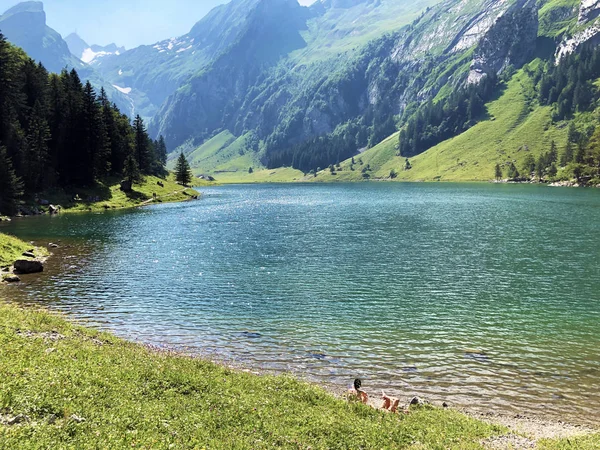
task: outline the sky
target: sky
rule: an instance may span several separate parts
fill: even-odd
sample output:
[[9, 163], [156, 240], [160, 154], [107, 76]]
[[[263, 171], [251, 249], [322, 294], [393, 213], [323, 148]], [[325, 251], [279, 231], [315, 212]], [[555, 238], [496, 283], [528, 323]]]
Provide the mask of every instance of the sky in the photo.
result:
[[[114, 42], [129, 49], [145, 44], [152, 44], [171, 37], [177, 37], [188, 33], [193, 25], [217, 5], [227, 2], [229, 0], [44, 0], [44, 4], [48, 25], [57, 31], [64, 37], [75, 31], [90, 45], [106, 45]], [[0, 14], [19, 2], [18, 0], [0, 0]], [[303, 4], [308, 4], [315, 0], [298, 0]]]
[[[106, 45], [113, 42], [131, 48], [144, 44], [152, 44], [161, 40], [186, 34], [192, 26], [214, 7], [228, 0], [44, 0], [44, 6], [47, 17], [47, 23], [64, 37], [75, 31], [89, 44]], [[18, 0], [0, 0], [0, 14], [19, 2]]]

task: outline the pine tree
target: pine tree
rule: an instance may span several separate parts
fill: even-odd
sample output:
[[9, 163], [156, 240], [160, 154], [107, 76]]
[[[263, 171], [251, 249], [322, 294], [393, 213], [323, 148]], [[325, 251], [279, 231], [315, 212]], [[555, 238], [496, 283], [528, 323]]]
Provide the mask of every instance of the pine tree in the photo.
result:
[[125, 179], [131, 182], [132, 184], [140, 181], [141, 177], [140, 171], [136, 159], [133, 154], [129, 154], [126, 159], [124, 163], [123, 175]]
[[134, 121], [133, 126], [135, 135], [134, 140], [135, 157], [139, 168], [142, 173], [148, 173], [151, 166], [150, 142], [143, 120], [138, 114]]
[[568, 164], [573, 161], [574, 157], [574, 153], [573, 146], [570, 140], [569, 140], [561, 157], [560, 166], [564, 167]]
[[159, 161], [162, 166], [166, 166], [167, 160], [167, 155], [168, 155], [166, 143], [164, 138], [161, 134], [156, 144], [156, 151], [158, 158]]
[[16, 214], [17, 208], [17, 202], [23, 193], [22, 188], [23, 186], [21, 180], [16, 176], [11, 159], [7, 156], [7, 151], [5, 147], [0, 147], [0, 213], [10, 215]]
[[175, 169], [175, 177], [177, 182], [185, 186], [187, 186], [191, 181], [193, 176], [191, 171], [190, 166], [186, 158], [182, 152], [179, 157], [176, 164]]
[[502, 179], [503, 177], [503, 175], [502, 170], [500, 164], [497, 163], [495, 167], [495, 179], [498, 180]]
[[43, 181], [46, 170], [47, 172], [48, 152], [48, 143], [51, 138], [50, 129], [47, 122], [40, 102], [36, 102], [31, 113], [27, 138], [26, 137], [27, 146], [23, 163], [24, 167], [23, 175], [25, 186], [29, 191], [35, 191], [43, 188]]

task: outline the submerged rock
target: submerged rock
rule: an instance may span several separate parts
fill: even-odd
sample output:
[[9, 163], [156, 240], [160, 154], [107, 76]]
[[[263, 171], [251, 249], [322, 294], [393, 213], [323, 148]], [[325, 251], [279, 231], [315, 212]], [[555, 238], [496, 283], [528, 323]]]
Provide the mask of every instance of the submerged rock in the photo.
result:
[[43, 272], [44, 268], [43, 263], [39, 261], [21, 260], [17, 260], [14, 264], [14, 268], [17, 273], [22, 274], [30, 274]]

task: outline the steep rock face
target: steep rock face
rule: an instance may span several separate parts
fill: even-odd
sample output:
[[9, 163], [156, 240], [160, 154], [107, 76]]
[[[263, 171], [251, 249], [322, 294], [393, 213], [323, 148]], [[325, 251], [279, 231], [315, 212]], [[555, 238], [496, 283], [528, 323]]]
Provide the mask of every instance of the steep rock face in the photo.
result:
[[24, 49], [33, 60], [42, 62], [47, 69], [54, 72], [59, 72], [66, 66], [80, 69], [86, 67], [83, 63], [72, 56], [66, 43], [58, 33], [46, 25], [46, 15], [41, 2], [24, 2], [6, 11], [0, 18], [0, 29], [10, 42]]
[[520, 0], [496, 20], [494, 24], [479, 42], [472, 62], [468, 79], [468, 83], [479, 83], [482, 78], [490, 74], [499, 74], [510, 65], [519, 68], [534, 56], [539, 25], [538, 18], [538, 12], [535, 0]]
[[153, 122], [151, 130], [164, 136], [169, 146], [178, 146], [199, 130], [210, 130], [230, 125], [250, 86], [255, 85], [265, 69], [274, 65], [283, 56], [306, 45], [299, 31], [306, 29], [307, 9], [301, 6], [294, 0], [259, 0], [245, 19], [245, 26], [235, 42], [219, 58], [170, 98], [158, 115], [160, 120]]
[[557, 65], [562, 58], [576, 51], [582, 45], [586, 43], [596, 44], [600, 44], [600, 24], [594, 22], [596, 18], [600, 15], [600, 0], [582, 0], [579, 11], [578, 20], [578, 25], [585, 28], [571, 36], [565, 36], [556, 51], [555, 60]]
[[[171, 98], [159, 116], [161, 120], [156, 130], [169, 137], [171, 145], [181, 144], [187, 137], [198, 137], [202, 131], [226, 127], [238, 135], [253, 129], [260, 138], [265, 140], [268, 149], [285, 148], [335, 131], [338, 126], [352, 120], [363, 128], [372, 122], [374, 126], [401, 112], [411, 102], [432, 98], [449, 79], [446, 75], [433, 84], [428, 84], [427, 74], [436, 67], [460, 56], [474, 44], [480, 41], [514, 2], [503, 0], [481, 0], [469, 2], [454, 0], [433, 7], [411, 26], [397, 33], [375, 40], [350, 60], [342, 56], [310, 65], [285, 65], [273, 73], [266, 72], [259, 77], [260, 82], [252, 84], [250, 79], [233, 81], [230, 77], [215, 78], [213, 73], [193, 81]], [[366, 145], [367, 136], [357, 137], [356, 148]], [[527, 59], [527, 55], [517, 55], [516, 47], [510, 55], [510, 59]], [[453, 82], [458, 83], [467, 78], [464, 74]], [[332, 7], [328, 2], [322, 2], [320, 8]], [[228, 90], [236, 93], [226, 99]], [[179, 125], [187, 121], [185, 128]]]
[[596, 18], [600, 15], [600, 0], [582, 0], [578, 20], [578, 24], [583, 24], [591, 21]]
[[77, 33], [72, 33], [64, 39], [68, 46], [69, 50], [71, 54], [79, 58], [81, 58], [85, 50], [90, 47]]
[[[106, 56], [94, 62], [94, 68], [113, 84], [129, 90], [138, 111], [147, 118], [154, 116], [169, 96], [173, 95], [189, 78], [212, 65], [216, 58], [225, 53], [242, 39], [248, 39], [248, 30], [253, 26], [252, 21], [261, 20], [253, 15], [253, 11], [259, 9], [264, 0], [235, 0], [215, 8], [192, 28], [189, 33], [180, 37], [168, 39], [152, 45], [142, 46], [117, 55]], [[274, 10], [278, 8], [277, 3], [286, 3], [280, 0], [273, 5]], [[282, 17], [280, 22], [289, 23], [288, 18]]]

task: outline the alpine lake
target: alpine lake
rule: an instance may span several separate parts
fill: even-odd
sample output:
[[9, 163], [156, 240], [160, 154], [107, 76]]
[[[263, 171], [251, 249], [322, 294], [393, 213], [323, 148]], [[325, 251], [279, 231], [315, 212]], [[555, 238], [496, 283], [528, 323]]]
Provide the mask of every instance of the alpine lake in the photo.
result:
[[262, 372], [288, 373], [342, 391], [358, 377], [372, 397], [384, 391], [405, 401], [416, 395], [435, 403], [482, 412], [541, 416], [584, 424], [600, 425], [600, 190], [559, 188], [527, 185], [362, 183], [354, 184], [298, 184], [203, 187], [201, 200], [119, 212], [34, 217], [1, 224], [0, 230], [40, 245], [60, 243], [43, 274], [23, 278], [25, 282], [0, 288], [0, 295], [14, 302], [34, 304], [65, 313], [76, 322], [106, 330], [130, 340], [189, 353]]

